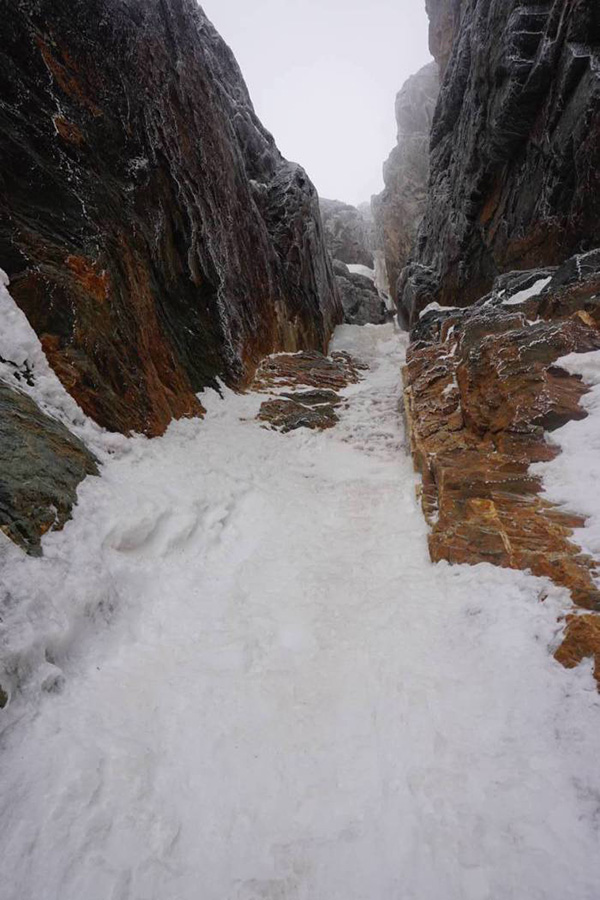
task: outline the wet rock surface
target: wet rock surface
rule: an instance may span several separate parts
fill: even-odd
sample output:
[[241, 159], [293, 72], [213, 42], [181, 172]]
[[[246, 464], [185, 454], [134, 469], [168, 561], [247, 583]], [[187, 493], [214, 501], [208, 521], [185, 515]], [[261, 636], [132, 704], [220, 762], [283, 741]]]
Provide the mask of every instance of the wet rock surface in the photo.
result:
[[68, 4], [17, 1], [4, 9], [0, 70], [0, 148], [2, 153], [0, 231], [0, 263], [10, 276], [12, 294], [37, 332], [52, 367], [86, 413], [111, 430], [162, 433], [171, 418], [201, 413], [195, 393], [219, 377], [235, 388], [248, 382], [261, 358], [275, 350], [325, 349], [333, 326], [342, 319], [341, 307], [324, 242], [316, 193], [304, 170], [282, 158], [273, 140], [256, 117], [236, 61], [197, 4], [189, 0], [80, 0]]
[[416, 236], [425, 208], [429, 170], [429, 146], [431, 125], [439, 90], [439, 70], [435, 62], [424, 67], [404, 84], [396, 97], [395, 110], [397, 129], [397, 143], [383, 167], [385, 188], [383, 192], [372, 198], [372, 207], [375, 223], [376, 242], [383, 250], [388, 281], [393, 301], [397, 301], [397, 286], [399, 275], [412, 253]]
[[[263, 403], [259, 411], [258, 418], [273, 428], [285, 433], [302, 427], [323, 430], [333, 427], [338, 421], [337, 409], [345, 402], [338, 392], [350, 384], [357, 383], [367, 366], [344, 352], [334, 352], [329, 357], [316, 353], [281, 354], [266, 359], [259, 368], [253, 388], [260, 391], [277, 392], [277, 396]], [[280, 390], [288, 386], [294, 386], [294, 391]]]
[[[587, 610], [600, 611], [600, 592], [597, 586], [598, 562], [583, 554], [572, 539], [573, 529], [584, 526], [584, 519], [556, 508], [541, 496], [541, 480], [529, 470], [532, 463], [551, 459], [559, 452], [546, 435], [557, 427], [586, 415], [579, 403], [587, 389], [580, 379], [562, 370], [556, 361], [568, 353], [600, 349], [600, 285], [597, 252], [574, 258], [558, 269], [510, 273], [497, 279], [492, 292], [468, 309], [426, 311], [413, 331], [405, 372], [405, 407], [415, 465], [422, 475], [422, 509], [431, 528], [429, 540], [431, 559], [460, 563], [490, 562], [497, 565], [529, 570], [569, 589], [574, 602]], [[574, 666], [584, 655], [597, 654], [600, 649], [596, 616], [573, 617], [565, 641], [556, 658]]]
[[600, 8], [595, 0], [557, 0], [527, 5], [511, 0], [428, 0], [431, 48], [444, 75], [432, 127], [430, 163], [431, 175], [425, 213], [412, 259], [402, 274], [399, 286], [401, 313], [405, 321], [414, 324], [419, 312], [433, 300], [445, 305], [469, 306], [490, 289], [497, 274], [507, 271], [559, 264], [574, 253], [587, 251], [600, 243]]
[[12, 540], [30, 554], [41, 555], [41, 538], [49, 530], [62, 528], [71, 515], [79, 483], [88, 475], [98, 474], [97, 464], [93, 456], [84, 446], [64, 425], [44, 414], [31, 398], [0, 381], [0, 529]]

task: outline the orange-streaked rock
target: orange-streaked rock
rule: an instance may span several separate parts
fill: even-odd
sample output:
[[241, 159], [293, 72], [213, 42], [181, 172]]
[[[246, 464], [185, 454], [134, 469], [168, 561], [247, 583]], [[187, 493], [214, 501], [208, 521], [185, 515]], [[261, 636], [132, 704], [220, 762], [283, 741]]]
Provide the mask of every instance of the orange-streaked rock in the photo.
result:
[[[559, 286], [541, 298], [527, 301], [527, 309], [503, 306], [496, 296], [487, 304], [456, 312], [432, 313], [414, 332], [404, 371], [406, 415], [415, 465], [422, 476], [421, 503], [430, 528], [429, 545], [432, 560], [474, 564], [484, 562], [533, 572], [569, 589], [575, 604], [592, 611], [600, 611], [600, 591], [596, 584], [597, 564], [572, 541], [573, 529], [584, 526], [584, 518], [559, 510], [543, 498], [541, 480], [530, 471], [531, 463], [552, 459], [559, 450], [547, 437], [547, 432], [586, 414], [579, 404], [587, 386], [555, 364], [559, 358], [571, 352], [584, 352], [600, 348], [600, 328], [595, 310], [595, 286], [592, 278], [587, 289]], [[598, 618], [593, 614], [570, 620], [565, 641], [556, 658], [572, 666], [586, 654], [596, 655], [600, 649]]]

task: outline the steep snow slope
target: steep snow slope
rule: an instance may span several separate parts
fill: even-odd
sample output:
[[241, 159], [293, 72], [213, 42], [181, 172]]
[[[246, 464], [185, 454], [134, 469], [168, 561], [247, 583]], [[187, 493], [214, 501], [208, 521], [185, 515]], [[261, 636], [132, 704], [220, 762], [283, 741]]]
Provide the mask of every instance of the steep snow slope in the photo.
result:
[[350, 405], [330, 433], [295, 432], [285, 436], [263, 429], [253, 418], [264, 396], [204, 393], [207, 419], [174, 422], [163, 438], [123, 440], [113, 456], [106, 450], [103, 477], [84, 482], [74, 518], [62, 532], [46, 536], [44, 559], [24, 559], [4, 545], [4, 583], [13, 600], [8, 640], [23, 687], [5, 711], [0, 785], [2, 900], [441, 900], [590, 900], [597, 897], [600, 863], [598, 852], [600, 705], [588, 663], [566, 672], [549, 655], [566, 593], [522, 573], [490, 567], [431, 566], [397, 408], [404, 343], [391, 326], [340, 327], [334, 343], [366, 359], [372, 368], [363, 382], [346, 390]]

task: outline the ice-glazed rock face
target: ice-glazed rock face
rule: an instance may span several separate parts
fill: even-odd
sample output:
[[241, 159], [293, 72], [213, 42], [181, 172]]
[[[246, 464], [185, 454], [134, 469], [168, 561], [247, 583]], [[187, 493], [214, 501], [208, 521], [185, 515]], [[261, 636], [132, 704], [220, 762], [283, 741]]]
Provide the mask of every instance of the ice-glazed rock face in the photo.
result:
[[600, 245], [600, 7], [596, 0], [558, 0], [526, 4], [513, 0], [428, 0], [431, 47], [444, 73], [432, 129], [430, 189], [413, 261], [401, 275], [401, 315], [411, 322], [430, 301], [465, 307], [490, 289], [496, 274], [514, 269], [561, 264], [569, 255]]
[[388, 281], [393, 298], [397, 299], [396, 288], [400, 272], [407, 262], [413, 249], [415, 239], [424, 211], [429, 170], [429, 148], [430, 130], [439, 89], [439, 75], [437, 63], [430, 63], [406, 81], [396, 98], [397, 145], [392, 151], [383, 168], [385, 190], [372, 199], [372, 206], [375, 222], [376, 243], [383, 249]]
[[340, 293], [344, 312], [344, 321], [349, 324], [361, 325], [370, 324], [383, 324], [389, 319], [385, 303], [374, 283], [373, 279], [366, 275], [359, 272], [354, 272], [345, 264], [338, 260], [334, 260], [334, 270]]
[[241, 73], [231, 53], [193, 0], [76, 0], [70, 3], [39, 0], [9, 4], [3, 14], [3, 37], [0, 49], [0, 130], [2, 206], [0, 213], [0, 264], [10, 275], [12, 295], [31, 321], [56, 372], [87, 414], [109, 429], [158, 434], [172, 418], [200, 412], [196, 392], [220, 376], [235, 387], [248, 381], [261, 357], [275, 350], [324, 349], [334, 325], [341, 320], [341, 307], [323, 238], [316, 192], [302, 169], [284, 160], [254, 113]]
[[320, 198], [320, 207], [327, 246], [333, 258], [348, 264], [361, 264], [372, 268], [374, 259], [370, 232], [371, 225], [365, 213], [354, 206], [335, 200]]

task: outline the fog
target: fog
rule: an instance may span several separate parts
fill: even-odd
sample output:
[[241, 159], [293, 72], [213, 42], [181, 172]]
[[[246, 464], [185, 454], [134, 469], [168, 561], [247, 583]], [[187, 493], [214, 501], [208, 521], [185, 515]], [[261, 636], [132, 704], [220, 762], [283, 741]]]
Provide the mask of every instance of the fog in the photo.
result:
[[382, 189], [382, 166], [395, 142], [394, 97], [406, 78], [429, 61], [425, 0], [252, 0], [204, 0], [202, 7], [237, 56], [259, 117], [271, 131], [285, 156], [304, 165], [322, 196], [359, 203]]

